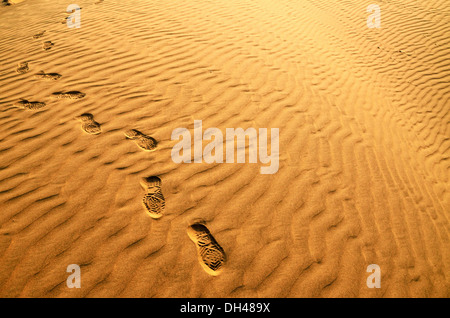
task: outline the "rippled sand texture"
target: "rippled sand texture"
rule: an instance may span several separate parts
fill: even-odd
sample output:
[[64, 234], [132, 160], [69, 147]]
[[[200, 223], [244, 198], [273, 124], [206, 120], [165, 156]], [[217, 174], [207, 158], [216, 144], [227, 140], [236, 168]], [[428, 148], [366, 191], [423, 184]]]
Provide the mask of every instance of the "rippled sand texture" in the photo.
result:
[[[367, 28], [367, 1], [309, 0], [220, 0], [214, 1], [76, 0], [81, 9], [81, 29], [69, 29], [64, 23], [67, 0], [34, 0], [0, 8], [0, 297], [449, 297], [450, 123], [450, 12], [447, 0], [371, 1], [381, 6], [381, 29]], [[260, 175], [260, 164], [175, 164], [171, 159], [172, 131], [180, 126], [192, 130], [194, 120], [203, 120], [203, 128], [280, 128], [280, 169], [275, 175]], [[208, 274], [201, 246], [187, 235], [190, 225], [203, 224], [219, 247], [220, 275]], [[81, 265], [81, 289], [69, 289], [66, 284], [68, 264]], [[381, 269], [381, 289], [368, 289], [366, 266], [377, 263]], [[154, 140], [152, 151], [146, 151], [126, 136], [133, 129]], [[151, 217], [142, 202], [144, 194], [165, 209], [158, 220]], [[162, 180], [154, 190], [143, 189], [140, 180], [154, 176]], [[91, 118], [88, 123], [76, 119]]]

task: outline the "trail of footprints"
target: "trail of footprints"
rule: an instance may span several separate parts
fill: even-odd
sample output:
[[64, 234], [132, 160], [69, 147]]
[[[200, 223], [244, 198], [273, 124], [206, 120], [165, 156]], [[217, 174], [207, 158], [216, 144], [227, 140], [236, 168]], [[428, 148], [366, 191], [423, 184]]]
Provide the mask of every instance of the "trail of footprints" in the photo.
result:
[[[196, 247], [198, 260], [202, 268], [209, 274], [213, 276], [217, 276], [222, 272], [226, 259], [226, 254], [205, 225], [200, 223], [191, 224], [187, 229], [187, 235], [194, 243]], [[141, 179], [141, 185], [145, 191], [143, 199], [143, 204], [147, 214], [154, 219], [159, 219], [164, 215], [165, 205], [165, 199], [161, 189], [162, 183], [160, 178], [156, 176]], [[124, 132], [126, 139], [132, 140], [141, 150], [148, 151], [155, 151], [157, 147], [157, 142], [154, 138], [143, 133], [135, 129], [131, 129]], [[92, 135], [99, 135], [101, 132], [101, 125], [94, 120], [94, 116], [89, 113], [84, 113], [79, 116], [75, 117], [81, 124], [81, 129], [86, 133]], [[46, 106], [46, 102], [30, 101], [21, 98], [14, 106], [28, 110], [38, 110]], [[65, 92], [56, 92], [52, 94], [52, 98], [77, 100], [84, 98], [87, 94], [77, 91], [69, 91]], [[62, 75], [55, 73], [47, 73], [42, 70], [34, 75], [35, 78], [53, 81], [60, 79]], [[24, 74], [30, 71], [28, 62], [19, 62], [16, 71], [19, 74]], [[42, 49], [46, 51], [50, 50], [55, 44], [50, 41], [46, 41], [42, 43]], [[45, 30], [32, 36], [35, 40], [44, 36]], [[99, 0], [96, 4], [103, 2], [103, 0]]]

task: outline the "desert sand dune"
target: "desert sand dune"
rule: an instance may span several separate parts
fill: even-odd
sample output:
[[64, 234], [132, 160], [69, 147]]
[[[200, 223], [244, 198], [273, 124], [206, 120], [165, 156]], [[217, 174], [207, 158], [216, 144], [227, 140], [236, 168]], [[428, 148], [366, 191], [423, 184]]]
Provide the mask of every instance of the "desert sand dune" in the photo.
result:
[[[81, 0], [81, 28], [69, 28], [65, 25], [67, 1], [34, 0], [0, 7], [0, 271], [0, 297], [449, 297], [450, 283], [450, 129], [449, 12], [447, 0], [415, 1], [373, 1], [381, 7], [381, 29], [367, 28], [366, 1], [314, 0], [211, 1]], [[260, 164], [174, 163], [171, 158], [173, 129], [185, 127], [192, 131], [194, 120], [203, 120], [203, 128], [279, 128], [279, 170], [276, 174], [260, 175]], [[68, 264], [81, 265], [81, 289], [69, 289], [66, 284]], [[381, 269], [381, 288], [368, 289], [366, 267], [377, 263]], [[192, 225], [211, 239], [205, 244], [192, 232]], [[211, 258], [204, 259], [201, 244], [214, 247]]]

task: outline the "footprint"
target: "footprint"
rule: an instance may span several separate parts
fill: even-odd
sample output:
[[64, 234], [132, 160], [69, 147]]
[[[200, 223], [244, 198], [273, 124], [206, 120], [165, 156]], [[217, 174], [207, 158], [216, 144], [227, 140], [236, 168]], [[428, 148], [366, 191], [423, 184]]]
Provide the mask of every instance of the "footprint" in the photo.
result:
[[207, 228], [207, 227], [199, 223], [188, 226], [187, 233], [191, 240], [196, 244], [199, 262], [203, 269], [209, 274], [215, 276], [220, 274], [226, 261], [226, 256], [224, 251], [211, 234]]
[[28, 62], [20, 62], [19, 64], [18, 62], [18, 67], [16, 68], [16, 72], [19, 74], [23, 74], [28, 72], [29, 71]]
[[80, 99], [85, 97], [86, 95], [87, 94], [77, 91], [70, 91], [68, 92], [56, 92], [52, 94], [54, 98], [55, 97], [61, 99]]
[[49, 80], [57, 80], [63, 76], [57, 73], [45, 73], [44, 71], [40, 71], [40, 72], [34, 75], [37, 79], [38, 78]]
[[54, 45], [55, 44], [50, 41], [45, 41], [44, 43], [43, 41], [43, 44], [42, 48], [47, 51], [48, 50], [50, 50]]
[[31, 102], [27, 100], [23, 99], [20, 100], [20, 101], [14, 104], [16, 106], [23, 109], [34, 110], [36, 110], [44, 107], [47, 105], [43, 102], [39, 102], [35, 101]]
[[45, 30], [41, 32], [34, 35], [33, 36], [34, 39], [37, 39], [43, 36], [46, 31]]
[[125, 132], [125, 136], [129, 139], [133, 140], [140, 148], [144, 150], [151, 151], [155, 150], [157, 145], [157, 141], [155, 139], [140, 132], [137, 130], [133, 129]]
[[96, 135], [101, 133], [101, 128], [100, 124], [95, 121], [93, 115], [88, 113], [85, 113], [81, 115], [76, 117], [77, 120], [81, 121], [82, 125], [82, 129], [87, 133]]
[[141, 184], [147, 193], [144, 195], [143, 202], [148, 214], [154, 219], [158, 219], [162, 217], [165, 207], [165, 199], [162, 193], [161, 186], [161, 178], [154, 176], [146, 178], [142, 178]]

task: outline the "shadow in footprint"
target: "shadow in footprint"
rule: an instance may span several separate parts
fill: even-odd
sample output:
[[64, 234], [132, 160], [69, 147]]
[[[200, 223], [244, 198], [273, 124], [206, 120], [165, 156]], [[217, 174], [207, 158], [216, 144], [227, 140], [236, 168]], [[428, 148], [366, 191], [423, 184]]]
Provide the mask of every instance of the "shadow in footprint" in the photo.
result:
[[143, 178], [141, 181], [141, 185], [147, 193], [144, 195], [143, 202], [148, 214], [154, 219], [158, 219], [162, 217], [165, 207], [165, 199], [162, 193], [161, 186], [161, 179], [156, 176], [152, 176], [147, 178]]
[[49, 80], [57, 80], [63, 76], [57, 73], [45, 73], [44, 71], [40, 71], [40, 72], [34, 75], [37, 78]]
[[34, 35], [33, 36], [34, 39], [36, 39], [40, 38], [45, 34], [46, 30], [43, 31]]
[[43, 50], [47, 50], [46, 51], [51, 49], [54, 45], [55, 44], [50, 41], [46, 41], [44, 42], [43, 43], [43, 47], [42, 45]]
[[80, 99], [85, 97], [86, 95], [87, 94], [77, 91], [71, 91], [67, 92], [56, 92], [52, 94], [53, 97], [61, 99]]
[[14, 106], [24, 109], [33, 110], [41, 109], [47, 105], [43, 102], [33, 101], [29, 101], [25, 99], [21, 99], [20, 101], [14, 104]]
[[16, 68], [16, 72], [19, 74], [23, 74], [28, 72], [29, 71], [28, 62], [20, 62], [19, 64], [18, 62], [18, 67]]
[[96, 135], [101, 133], [101, 125], [97, 122], [94, 120], [94, 116], [89, 113], [85, 113], [81, 115], [76, 117], [76, 119], [80, 121], [82, 124], [81, 128], [82, 128], [86, 133]]
[[196, 244], [199, 262], [202, 267], [207, 273], [211, 275], [216, 276], [221, 272], [226, 261], [226, 256], [224, 251], [214, 238], [208, 229], [205, 225], [198, 223], [188, 226], [187, 233], [190, 239]]

